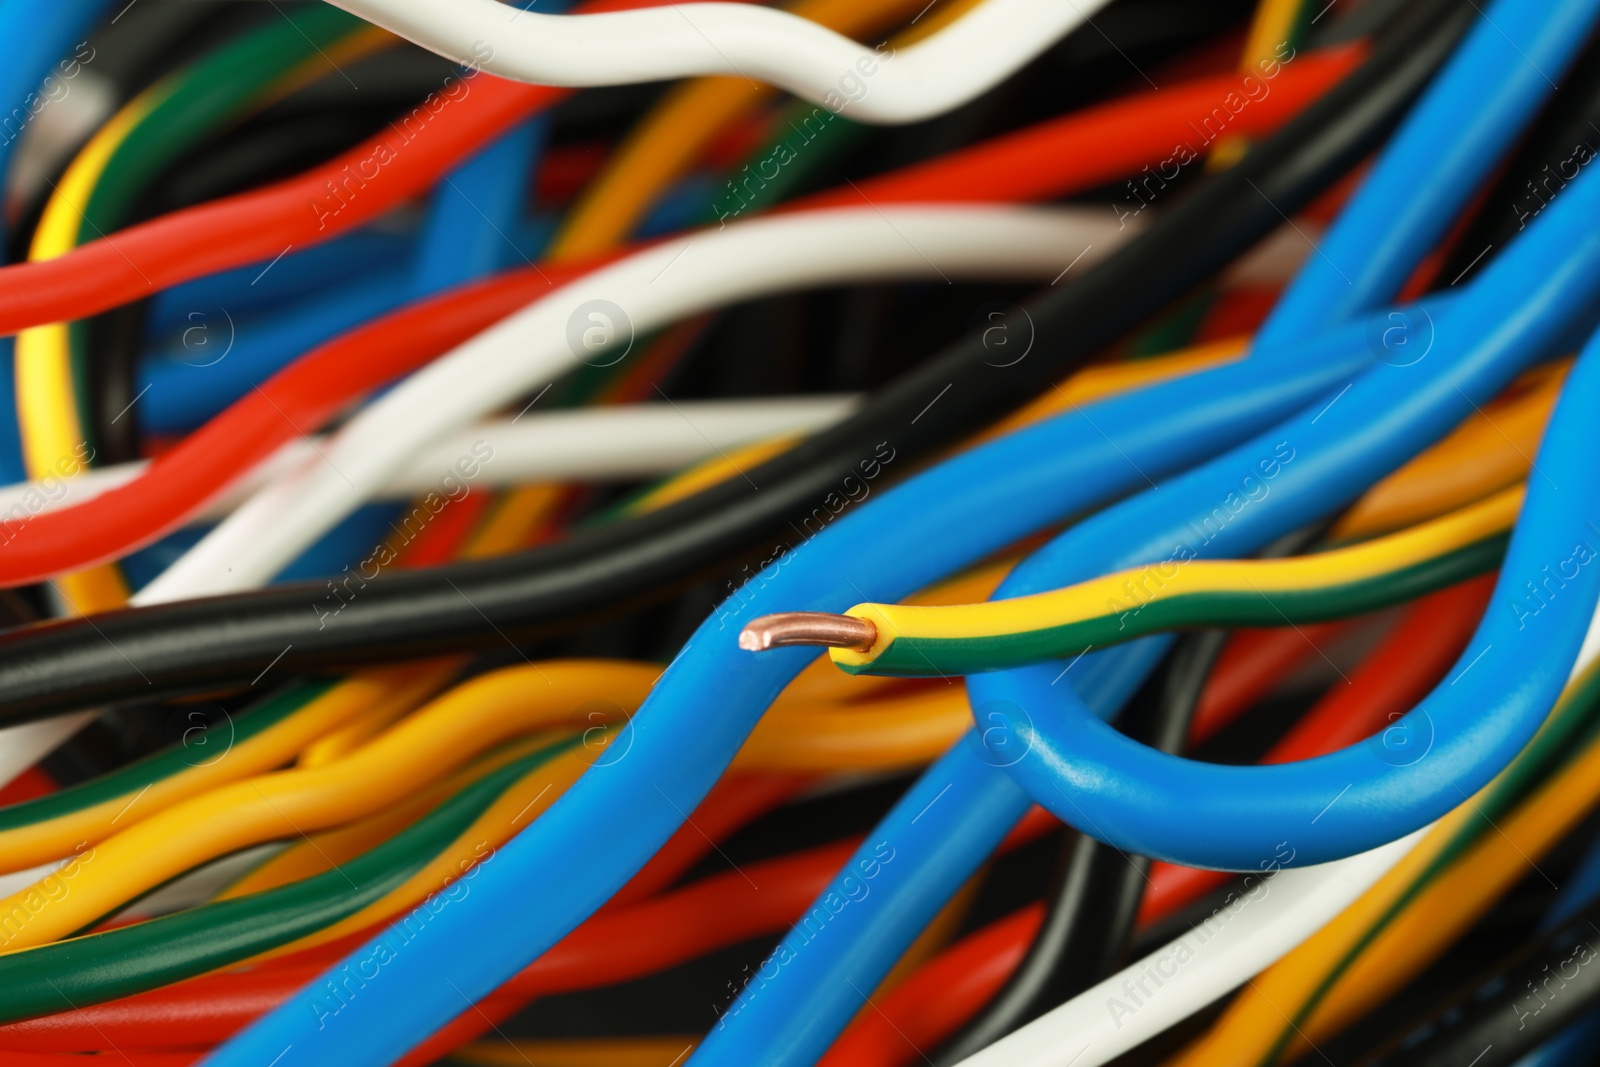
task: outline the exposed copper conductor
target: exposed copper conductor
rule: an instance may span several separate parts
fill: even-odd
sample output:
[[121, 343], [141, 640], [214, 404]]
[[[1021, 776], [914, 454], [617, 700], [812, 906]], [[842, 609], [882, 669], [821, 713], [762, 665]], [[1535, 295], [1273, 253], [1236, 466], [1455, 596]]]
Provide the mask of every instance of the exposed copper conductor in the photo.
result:
[[871, 621], [850, 616], [816, 612], [787, 612], [762, 616], [751, 622], [739, 635], [739, 648], [757, 652], [781, 647], [796, 646], [835, 647], [866, 651], [877, 641], [877, 628]]

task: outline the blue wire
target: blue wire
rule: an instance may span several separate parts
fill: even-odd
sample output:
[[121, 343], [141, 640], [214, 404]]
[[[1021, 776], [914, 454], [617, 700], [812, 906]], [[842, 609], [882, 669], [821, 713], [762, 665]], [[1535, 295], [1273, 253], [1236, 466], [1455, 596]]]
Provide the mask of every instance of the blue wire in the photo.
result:
[[372, 270], [412, 260], [417, 242], [416, 233], [366, 227], [282, 256], [192, 279], [155, 294], [150, 300], [144, 326], [147, 340], [156, 339], [174, 329], [185, 329], [191, 322], [189, 316], [198, 309], [228, 309], [229, 314], [242, 317], [337, 287]]
[[[1273, 424], [1339, 384], [1370, 359], [1367, 323], [1357, 323], [1288, 350], [1098, 402], [963, 454], [854, 509], [754, 577], [703, 624], [655, 686], [644, 706], [608, 751], [624, 755], [587, 773], [537, 822], [496, 853], [468, 881], [471, 902], [424, 907], [329, 973], [348, 990], [339, 998], [322, 979], [214, 1053], [211, 1065], [256, 1065], [284, 1053], [280, 1067], [316, 1062], [389, 1063], [460, 1011], [467, 999], [481, 997], [592, 914], [660, 847], [715, 782], [771, 700], [814, 656], [806, 650], [784, 650], [758, 657], [738, 652], [734, 638], [745, 621], [775, 610], [840, 610], [867, 597], [894, 600], [999, 550], [1023, 535], [1124, 494], [1145, 482], [1139, 469], [1158, 477]], [[704, 715], [706, 692], [718, 693], [718, 715]], [[903, 536], [918, 530], [919, 551], [904, 552]], [[1114, 445], [1095, 427], [1118, 427]]]
[[[1342, 236], [1339, 251], [1367, 267], [1348, 288], [1364, 296], [1327, 315], [1281, 315], [1276, 332], [1257, 332], [1256, 348], [1288, 343], [1370, 308], [1393, 293], [1442, 233], [1478, 180], [1537, 105], [1525, 82], [1505, 84], [1493, 68], [1505, 68], [1508, 48], [1485, 41], [1492, 28], [1481, 23], [1385, 151], [1383, 160], [1344, 212], [1333, 234]], [[916, 806], [925, 785], [945, 783], [974, 794], [998, 791], [997, 772], [964, 755], [985, 750], [969, 737], [919, 782], [917, 796], [899, 804], [873, 835], [899, 839], [909, 819], [921, 819], [925, 849], [904, 848], [901, 866], [885, 876], [874, 902], [851, 915], [856, 922], [834, 939], [832, 958], [818, 961], [816, 948], [806, 956], [805, 974], [782, 975], [787, 984], [773, 995], [760, 986], [768, 1011], [754, 1010], [747, 1027], [720, 1025], [696, 1053], [695, 1064], [810, 1063], [820, 1056], [904, 949], [1022, 811], [1024, 800], [1015, 797], [1009, 810], [991, 803], [996, 822], [983, 829], [965, 827], [963, 837], [947, 843], [939, 834], [940, 812], [953, 817], [959, 808], [934, 808], [925, 817]], [[1095, 714], [1107, 719], [1131, 696], [1171, 642], [1159, 636], [1122, 646], [1107, 654], [1092, 654], [1071, 665], [1072, 684]], [[985, 738], [998, 739], [997, 752], [1020, 744], [1002, 708], [974, 704], [974, 715]], [[1439, 111], [1472, 108], [1481, 120], [1466, 133], [1455, 119], [1440, 123]], [[1437, 198], [1435, 178], [1460, 182], [1456, 203]], [[1391, 328], [1428, 320], [1403, 313], [1389, 323]], [[1458, 138], [1473, 146], [1465, 159], [1453, 154]], [[1055, 682], [1067, 669], [1058, 664], [1048, 668]], [[966, 851], [966, 864], [952, 864], [951, 854]], [[793, 933], [779, 953], [797, 951]], [[1545, 5], [1533, 13], [1557, 24]], [[1004, 595], [1028, 592], [1007, 583]], [[1399, 329], [1399, 340], [1410, 340], [1414, 330]], [[729, 1028], [744, 1031], [731, 1040], [722, 1035]], [[836, 896], [845, 888], [836, 881], [828, 891]], [[1566, 11], [1576, 17], [1581, 5], [1569, 5]]]
[[436, 186], [431, 197], [427, 221], [419, 242], [412, 291], [415, 296], [427, 295], [474, 279], [512, 262], [519, 262], [531, 253], [513, 245], [511, 220], [518, 219], [537, 167], [536, 161], [548, 133], [549, 117], [542, 115], [521, 123], [475, 153]]
[[[809, 657], [799, 653], [764, 657], [761, 667], [739, 664], [725, 647], [694, 653], [694, 641], [713, 642], [718, 630], [773, 608], [834, 610], [867, 596], [893, 599], [1001, 545], [1003, 540], [956, 560], [944, 544], [930, 544], [916, 561], [870, 552], [874, 526], [898, 518], [886, 501], [910, 499], [913, 485], [924, 487], [975, 458], [986, 460], [985, 475], [1013, 482], [1042, 452], [996, 462], [1001, 442], [947, 464], [849, 517], [762, 574], [748, 600], [703, 626], [618, 743], [633, 773], [589, 773], [548, 814], [495, 857], [504, 863], [478, 871], [479, 902], [474, 906], [419, 910], [407, 924], [352, 956], [345, 966], [219, 1050], [208, 1063], [246, 1063], [264, 1054], [299, 1063], [294, 1045], [317, 1045], [317, 1058], [386, 1063], [460, 1009], [461, 997], [478, 998], [592, 912], [663, 842], [729, 759], [756, 716]], [[1016, 536], [1013, 524], [1044, 497], [1089, 508], [1093, 475], [1107, 476], [1091, 468], [1075, 483], [1010, 496], [1003, 512], [983, 507], [970, 482], [944, 486], [944, 494], [921, 502], [913, 521], [918, 528], [951, 531], [958, 514], [941, 523], [938, 507], [957, 500], [992, 518], [983, 531], [963, 531], [961, 537]], [[968, 820], [965, 851], [976, 864], [998, 838], [985, 827], [1005, 827], [1020, 813], [1018, 796], [995, 775], [963, 774], [965, 810], [987, 813], [987, 819]], [[565, 870], [584, 870], [583, 885], [571, 878], [545, 881], [538, 915], [517, 910], [519, 894], [560, 856]], [[343, 997], [333, 983], [355, 972], [365, 994], [367, 967], [376, 967], [371, 982], [382, 978], [387, 996]], [[718, 691], [725, 711], [712, 729], [694, 718], [695, 692]], [[1100, 439], [1051, 445], [1053, 461], [1101, 448]], [[947, 866], [931, 899], [943, 901], [959, 882], [960, 862]], [[375, 1048], [369, 1037], [380, 1013], [403, 1022]], [[619, 831], [598, 850], [586, 828], [598, 819]], [[829, 571], [813, 576], [821, 540], [830, 536]], [[1169, 449], [1143, 458], [1162, 472], [1178, 453]], [[488, 916], [510, 917], [512, 929], [489, 929]], [[840, 589], [839, 574], [859, 569], [860, 581]], [[845, 927], [836, 927], [842, 952], [856, 942]], [[1145, 426], [1149, 420], [1131, 416], [1119, 426]], [[823, 1048], [839, 1026], [825, 1022]], [[1217, 426], [1211, 447], [1230, 430]], [[933, 914], [924, 907], [916, 926]], [[965, 764], [991, 769], [968, 756]]]
[[[1455, 672], [1473, 669], [1473, 687], [1441, 686], [1400, 723], [1373, 741], [1302, 763], [1260, 767], [1209, 766], [1154, 752], [1121, 736], [1090, 714], [1047, 665], [969, 679], [974, 707], [993, 706], [1003, 726], [1031, 747], [1009, 770], [1036, 799], [1063, 818], [1122, 849], [1193, 866], [1249, 870], [1287, 841], [1298, 864], [1328, 862], [1396, 839], [1450, 810], [1506, 764], [1539, 726], [1565, 681], [1600, 589], [1600, 567], [1584, 567], [1585, 543], [1600, 544], [1583, 509], [1598, 480], [1583, 430], [1589, 388], [1600, 388], [1599, 342], [1590, 341], [1551, 423], [1490, 610]], [[1564, 325], [1578, 318], [1600, 287], [1600, 178], [1577, 180], [1439, 319], [1432, 351], [1408, 366], [1377, 362], [1335, 397], [1215, 461], [1087, 520], [1034, 554], [1011, 575], [1006, 596], [1034, 592], [1142, 561], [1247, 554], [1278, 535], [1328, 514], [1473, 412], [1534, 360], [1549, 354]]]
[[[111, 0], [55, 0], [42, 4], [29, 0], [0, 0], [0, 40], [6, 41], [6, 61], [0, 68], [0, 186], [9, 168], [10, 157], [24, 128], [38, 109], [50, 106], [46, 80], [60, 63], [65, 63], [111, 5]], [[14, 376], [14, 337], [0, 337], [0, 483], [12, 485], [27, 478], [18, 423]], [[3, 220], [0, 220], [0, 249], [4, 244]]]
[[1257, 343], [1279, 343], [1365, 312], [1393, 299], [1419, 260], [1442, 239], [1455, 219], [1568, 69], [1600, 11], [1600, 0], [1496, 0], [1485, 12], [1391, 140], [1360, 189], [1256, 333]]

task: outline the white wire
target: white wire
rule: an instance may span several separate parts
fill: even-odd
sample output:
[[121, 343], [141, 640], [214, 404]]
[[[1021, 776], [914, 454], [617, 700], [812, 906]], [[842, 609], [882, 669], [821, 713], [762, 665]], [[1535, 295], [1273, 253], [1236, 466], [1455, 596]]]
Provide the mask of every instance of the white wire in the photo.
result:
[[586, 15], [544, 15], [491, 0], [330, 0], [342, 8], [463, 65], [518, 81], [574, 87], [625, 84], [720, 73], [767, 82], [857, 121], [882, 124], [908, 123], [945, 113], [992, 88], [1096, 13], [1109, 0], [988, 0], [941, 31], [916, 44], [897, 50], [874, 51], [802, 17], [752, 3], [688, 3], [631, 11]]
[[[1338, 915], [1402, 859], [1436, 824], [1376, 849], [1329, 864], [1279, 871], [1185, 934], [1020, 1029], [960, 1062], [959, 1067], [1099, 1067], [1212, 1003], [1279, 960]], [[1600, 655], [1600, 609], [1598, 605], [1569, 676], [1569, 683]]]
[[[719, 452], [780, 435], [812, 432], [843, 418], [860, 404], [855, 395], [815, 396], [614, 405], [528, 414], [479, 424], [428, 446], [377, 493], [383, 499], [406, 499], [438, 488], [446, 474], [454, 475], [456, 459], [487, 443], [494, 456], [470, 482], [476, 488], [508, 487], [540, 482], [594, 482], [638, 480], [669, 474]], [[132, 481], [149, 467], [148, 459], [86, 470], [73, 479], [71, 497], [51, 498], [60, 483], [26, 482], [0, 487], [0, 513], [31, 500], [36, 514], [78, 504]], [[325, 438], [294, 439], [239, 479], [193, 518], [219, 519], [277, 477], [293, 473], [327, 444]]]
[[263, 583], [345, 516], [373, 496], [430, 443], [463, 429], [516, 396], [532, 392], [578, 364], [580, 347], [568, 334], [581, 332], [598, 300], [630, 319], [633, 330], [644, 333], [705, 309], [782, 290], [891, 277], [948, 281], [953, 277], [1055, 277], [1078, 256], [1101, 257], [1129, 235], [1108, 211], [979, 207], [872, 208], [868, 206], [766, 217], [693, 234], [646, 249], [579, 279], [490, 328], [411, 376], [352, 419], [306, 465], [255, 494], [133, 600], [141, 604], [251, 588]]

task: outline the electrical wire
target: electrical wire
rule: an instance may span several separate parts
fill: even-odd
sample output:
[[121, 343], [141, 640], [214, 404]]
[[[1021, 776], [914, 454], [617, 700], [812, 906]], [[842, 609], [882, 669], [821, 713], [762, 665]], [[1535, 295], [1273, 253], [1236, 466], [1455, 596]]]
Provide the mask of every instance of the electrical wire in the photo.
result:
[[[1323, 1038], [1422, 970], [1517, 880], [1521, 864], [1507, 868], [1508, 855], [1539, 857], [1589, 811], [1600, 793], [1591, 781], [1600, 749], [1593, 741], [1519, 806], [1511, 805], [1541, 768], [1549, 765], [1591, 720], [1598, 691], [1593, 669], [1574, 678], [1547, 729], [1498, 782], [1455, 810], [1414, 854], [1346, 913], [1266, 974], [1234, 1004], [1202, 1042], [1185, 1054], [1184, 1063], [1237, 1062], [1242, 1054], [1268, 1058], [1287, 1042]], [[1281, 1015], [1262, 1026], [1262, 1009], [1269, 995], [1300, 1021], [1289, 1033]]]
[[[1257, 332], [1260, 342], [1279, 342], [1371, 310], [1397, 296], [1416, 262], [1444, 237], [1453, 220], [1554, 89], [1600, 15], [1600, 5], [1585, 0], [1500, 0], [1490, 5], [1409, 117], [1405, 129], [1386, 150], [1363, 182], [1363, 190], [1342, 213]], [[1425, 182], [1427, 196], [1409, 195]]]
[[[1029, 949], [1000, 990], [979, 1015], [936, 1053], [935, 1063], [957, 1063], [1082, 991], [1116, 969], [1126, 956], [1150, 864], [1141, 857], [1126, 856], [1086, 835], [1069, 834], [1053, 872], [1046, 915]], [[1203, 684], [1227, 636], [1223, 631], [1206, 631], [1178, 643], [1169, 658], [1165, 672], [1156, 676], [1148, 700], [1136, 698], [1122, 725], [1135, 738], [1162, 751], [1177, 751], [1184, 741]]]
[[[1274, 767], [1223, 768], [1147, 754], [1114, 735], [1063, 690], [1049, 691], [1052, 668], [1033, 668], [974, 677], [974, 700], [1009, 700], [1019, 711], [996, 720], [1031, 740], [1030, 753], [1008, 770], [1044, 802], [1061, 805], [1124, 848], [1191, 865], [1249, 870], [1272, 853], [1272, 843], [1295, 837], [1299, 862], [1314, 863], [1357, 851], [1443, 814], [1464, 789], [1484, 784], [1523, 746], [1554, 701], [1591, 606], [1582, 566], [1576, 563], [1567, 597], [1487, 616], [1472, 644], [1531, 650], [1513, 677], [1486, 663], [1472, 694], [1442, 686], [1421, 703], [1405, 730], [1427, 721], [1435, 742], [1426, 762], [1397, 766], [1357, 747], [1310, 762]], [[1572, 286], [1518, 291], [1524, 255], [1544, 256], [1543, 240], [1571, 248], [1558, 226], [1578, 224], [1600, 199], [1600, 183], [1579, 180], [1511, 247], [1472, 283], [1480, 298], [1456, 303], [1440, 323], [1432, 358], [1404, 367], [1379, 361], [1350, 383], [1345, 407], [1313, 408], [1245, 446], [1164, 486], [1159, 497], [1136, 497], [1081, 524], [1019, 566], [1002, 591], [1029, 590], [1047, 574], [1059, 579], [1090, 562], [1163, 559], [1177, 542], [1213, 555], [1319, 517], [1355, 496], [1364, 480], [1396, 467], [1402, 457], [1441, 436], [1471, 409], [1473, 391], [1484, 401], [1559, 339], [1555, 332], [1506, 330], [1484, 345], [1495, 322], [1521, 322], [1532, 303], [1550, 310], [1552, 327], [1575, 312], [1592, 282], [1590, 264], [1570, 259]], [[1573, 557], [1570, 529], [1583, 527], [1581, 513], [1565, 511], [1542, 480], [1532, 487], [1502, 573], [1501, 597], [1514, 602], [1524, 575]], [[1274, 447], [1289, 443], [1300, 462], [1284, 464], [1271, 489], [1277, 505], [1241, 508], [1215, 536], [1198, 537], [1186, 527], [1240, 487], [1260, 485]], [[1559, 424], [1583, 403], [1575, 369], [1540, 449], [1541, 469], [1562, 459], [1580, 427]], [[1183, 804], [1209, 830], [1201, 839], [1152, 814]], [[1366, 798], [1403, 788], [1404, 801], [1385, 800], [1381, 815], [1371, 811]], [[1342, 789], [1351, 803], [1335, 806], [1310, 823]], [[1478, 725], [1492, 722], [1499, 746]], [[1499, 710], [1485, 719], [1485, 703]]]
[[403, 886], [434, 853], [447, 849], [497, 797], [523, 779], [538, 778], [539, 788], [550, 785], [537, 769], [565, 746], [547, 746], [499, 768], [455, 794], [407, 828], [364, 854], [345, 859], [336, 870], [238, 899], [212, 902], [174, 914], [0, 956], [0, 970], [11, 973], [10, 998], [0, 997], [0, 1017], [9, 1020], [62, 1011], [136, 993], [232, 964], [355, 914]]
[[[1297, 624], [1365, 613], [1402, 602], [1496, 566], [1522, 503], [1523, 490], [1516, 487], [1439, 519], [1358, 545], [1282, 560], [1205, 561], [1182, 556], [1165, 563], [1117, 572], [1058, 591], [960, 606], [855, 605], [840, 618], [865, 621], [873, 637], [857, 646], [829, 647], [830, 659], [847, 672], [918, 676], [970, 674], [1081, 654], [1085, 651], [1167, 629]], [[752, 622], [744, 634], [756, 648], [813, 641], [785, 636], [781, 614]]]
[[[981, 338], [975, 337], [948, 353], [947, 362], [933, 360], [851, 421], [749, 474], [763, 479], [758, 508], [729, 486], [587, 539], [582, 549], [550, 548], [529, 558], [548, 560], [549, 571], [520, 568], [522, 586], [498, 574], [488, 590], [450, 568], [438, 569], [432, 580], [443, 588], [444, 574], [466, 593], [466, 601], [454, 590], [429, 605], [426, 639], [431, 643], [466, 626], [474, 633], [486, 615], [505, 632], [532, 630], [541, 615], [512, 617], [500, 613], [498, 590], [568, 626], [600, 607], [614, 612], [666, 576], [677, 582], [739, 546], [757, 544], [789, 508], [811, 501], [881, 440], [877, 427], [896, 422], [902, 409], [909, 423], [942, 391], [959, 383], [969, 403], [961, 407], [935, 405], [896, 439], [896, 449], [921, 450], [923, 435], [936, 430], [941, 438], [992, 416], [1026, 392], [1021, 378], [1013, 379], [983, 364]], [[1244, 164], [1208, 183], [1215, 191], [1176, 205], [1135, 243], [1147, 250], [1121, 258], [1117, 269], [1082, 274], [1094, 284], [1059, 287], [1056, 299], [1068, 302], [1047, 315], [1033, 308], [1039, 352], [1090, 353], [1123, 322], [1132, 323], [1190, 281], [1173, 273], [1179, 265], [1201, 278], [1212, 265], [1170, 252], [1169, 246], [1193, 250], [1209, 248], [1200, 234], [1226, 234], [1229, 254], [1282, 221], [1272, 204], [1290, 211], [1377, 138], [1441, 57], [1458, 26], [1454, 21], [1434, 19], [1380, 55], [1323, 103], [1315, 105], [1273, 139], [1260, 144]], [[299, 669], [303, 649], [320, 657], [351, 654], [328, 643], [330, 637], [350, 635], [399, 655], [406, 642], [388, 621], [381, 636], [355, 620], [382, 605], [384, 618], [399, 621], [387, 606], [391, 596], [408, 591], [408, 578], [396, 575], [347, 608], [340, 626], [273, 644], [268, 658], [284, 653], [286, 668]], [[55, 707], [96, 699], [125, 683], [126, 662], [106, 663], [107, 677], [95, 676], [83, 658], [75, 658], [72, 691], [60, 690], [61, 678], [48, 681]], [[185, 679], [221, 681], [223, 664], [207, 665], [201, 653], [218, 631], [207, 624], [204, 639], [183, 636]], [[699, 535], [659, 540], [657, 532], [717, 514], [722, 507], [740, 508], [735, 528], [719, 521], [714, 541]], [[1071, 306], [1089, 317], [1073, 324], [1069, 349], [1047, 344], [1049, 326]], [[1025, 360], [1007, 371], [1048, 380], [1065, 371], [1061, 362]], [[299, 630], [305, 602], [298, 593], [281, 604], [281, 622]], [[1358, 101], [1367, 105], [1360, 123], [1329, 125], [1327, 113], [1341, 111]], [[45, 708], [6, 685], [7, 705], [36, 715]], [[136, 628], [147, 637], [170, 634], [177, 617], [160, 627], [145, 613]], [[151, 682], [161, 673], [147, 647], [134, 656]], [[677, 546], [657, 571], [657, 548], [642, 552], [646, 544]], [[260, 622], [230, 632], [266, 637]], [[1103, 313], [1108, 305], [1125, 309], [1127, 316], [1114, 322]], [[17, 663], [24, 658], [14, 635], [7, 650]], [[451, 600], [467, 611], [447, 624]], [[64, 651], [69, 631], [58, 629], [52, 637]], [[131, 633], [105, 631], [123, 648]], [[250, 602], [264, 606], [282, 593], [269, 593]], [[253, 647], [246, 658], [258, 673], [261, 664]], [[1236, 225], [1236, 211], [1251, 222], [1249, 232]], [[1173, 280], [1166, 289], [1147, 284], [1162, 276]], [[574, 565], [579, 557], [597, 563], [594, 569]], [[525, 585], [537, 575], [538, 598]], [[1139, 307], [1126, 303], [1130, 292], [1138, 295]], [[116, 625], [110, 616], [97, 620], [98, 626]], [[1215, 262], [1229, 258], [1218, 245]]]
[[994, 86], [1100, 10], [1103, 0], [1067, 8], [1034, 0], [988, 0], [922, 43], [888, 53], [867, 49], [817, 23], [788, 12], [751, 5], [681, 5], [673, 12], [650, 10], [593, 16], [551, 16], [528, 13], [511, 17], [493, 0], [465, 0], [448, 13], [412, 0], [344, 0], [339, 6], [441, 55], [502, 77], [544, 85], [587, 86], [622, 84], [712, 74], [757, 78], [840, 113], [872, 123], [906, 123], [948, 112]]
[[[460, 458], [486, 445], [492, 455], [472, 481], [475, 487], [504, 487], [547, 480], [630, 481], [667, 475], [722, 450], [730, 450], [773, 435], [803, 434], [832, 424], [858, 406], [860, 398], [848, 395], [694, 401], [610, 406], [530, 413], [521, 417], [491, 420], [435, 442], [379, 491], [379, 499], [405, 498], [435, 490]], [[85, 470], [73, 483], [70, 497], [62, 497], [56, 482], [35, 481], [0, 487], [0, 513], [31, 498], [45, 500], [39, 514], [81, 503], [139, 478], [152, 468], [149, 460]], [[293, 438], [196, 512], [196, 518], [213, 519], [232, 510], [253, 491], [277, 476], [300, 468], [327, 443], [325, 437]]]

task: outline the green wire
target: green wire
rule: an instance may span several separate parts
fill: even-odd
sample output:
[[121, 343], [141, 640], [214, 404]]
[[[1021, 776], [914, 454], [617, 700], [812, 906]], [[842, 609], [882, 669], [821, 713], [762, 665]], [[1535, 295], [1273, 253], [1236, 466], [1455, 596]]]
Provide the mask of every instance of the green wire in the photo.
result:
[[871, 662], [836, 664], [847, 673], [900, 676], [956, 675], [996, 670], [1068, 656], [1166, 630], [1218, 627], [1226, 629], [1272, 627], [1349, 617], [1413, 599], [1495, 568], [1502, 559], [1509, 534], [1499, 534], [1403, 568], [1339, 584], [1300, 590], [1273, 590], [1269, 595], [1254, 589], [1181, 594], [1148, 602], [1129, 612], [1104, 614], [1054, 627], [962, 638], [938, 638], [898, 633]]
[[0, 956], [0, 1023], [56, 1013], [143, 992], [221, 968], [294, 941], [347, 918], [398, 888], [458, 838], [498, 797], [523, 777], [575, 742], [567, 739], [526, 755], [462, 789], [410, 827], [332, 871], [252, 895], [210, 903], [129, 926]]
[[[46, 795], [0, 808], [0, 832], [32, 825], [68, 815], [109, 801], [135, 796], [151, 785], [193, 768], [194, 748], [187, 744], [176, 744], [94, 779]], [[215, 739], [234, 745], [247, 741], [282, 721], [328, 691], [335, 684], [331, 680], [296, 684], [264, 700], [231, 720], [231, 734], [226, 739], [215, 737], [221, 728], [216, 725], [208, 726], [202, 736], [206, 745]]]
[[[273, 20], [222, 46], [160, 83], [170, 86], [165, 97], [142, 118], [113, 151], [87, 200], [77, 236], [80, 244], [121, 228], [136, 200], [176, 160], [214, 134], [248, 115], [282, 78], [301, 65], [367, 24], [331, 5], [317, 4]], [[92, 392], [83, 325], [75, 322], [69, 332], [74, 384], [80, 411], [88, 411]], [[84, 433], [92, 433], [92, 420], [85, 420]]]

